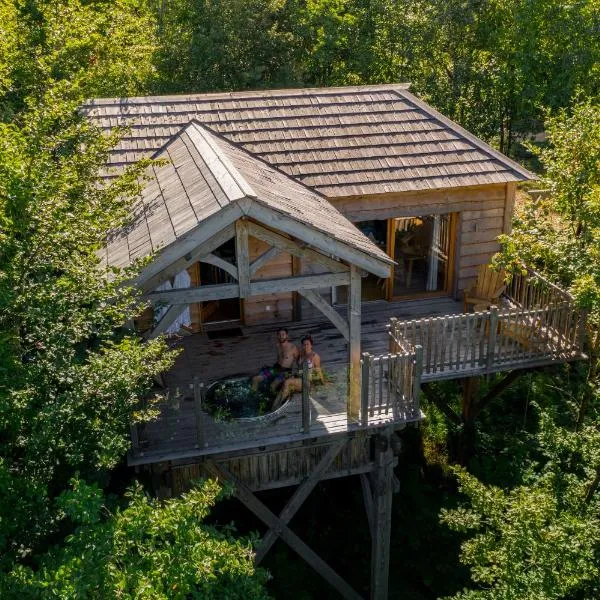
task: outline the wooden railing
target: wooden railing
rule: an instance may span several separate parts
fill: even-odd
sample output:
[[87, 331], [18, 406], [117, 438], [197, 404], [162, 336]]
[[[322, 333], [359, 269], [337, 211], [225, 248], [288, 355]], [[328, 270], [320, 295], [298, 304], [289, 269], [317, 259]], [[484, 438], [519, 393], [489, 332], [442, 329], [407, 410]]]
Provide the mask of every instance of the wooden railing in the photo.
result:
[[421, 379], [422, 357], [422, 348], [418, 346], [412, 350], [379, 356], [373, 356], [367, 353], [363, 353], [361, 362], [362, 368], [361, 387], [361, 425], [368, 426], [370, 418], [377, 417], [390, 416], [394, 421], [418, 419], [420, 415], [419, 398]]
[[542, 308], [558, 304], [569, 303], [573, 303], [573, 296], [548, 280], [534, 270], [524, 266], [523, 272], [512, 275], [505, 294], [506, 298], [515, 306], [533, 309], [534, 308]]
[[585, 315], [576, 310], [572, 296], [528, 268], [523, 274], [514, 275], [504, 295], [502, 308], [494, 307], [487, 311], [405, 321], [391, 319], [389, 329], [391, 340], [390, 351], [402, 351], [408, 346], [422, 345], [423, 349], [423, 377], [430, 379], [454, 378], [459, 374], [483, 374], [501, 370], [571, 360], [583, 355], [585, 324]]
[[481, 312], [407, 321], [392, 320], [390, 327], [391, 338], [401, 347], [407, 343], [423, 345], [423, 376], [434, 379], [453, 378], [459, 371], [468, 374], [483, 374], [514, 367], [574, 359], [580, 351], [581, 318], [569, 302], [542, 308], [529, 310], [521, 309], [497, 309]]

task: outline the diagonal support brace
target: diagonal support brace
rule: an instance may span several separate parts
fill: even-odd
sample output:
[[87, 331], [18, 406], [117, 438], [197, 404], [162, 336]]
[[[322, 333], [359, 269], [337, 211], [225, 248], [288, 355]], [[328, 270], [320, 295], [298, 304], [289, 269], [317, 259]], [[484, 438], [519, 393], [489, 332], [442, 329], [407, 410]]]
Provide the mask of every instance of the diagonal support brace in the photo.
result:
[[221, 481], [228, 482], [234, 485], [236, 497], [271, 529], [277, 530], [281, 538], [324, 578], [345, 598], [353, 600], [360, 600], [360, 596], [322, 559], [305, 543], [280, 519], [263, 504], [252, 492], [247, 486], [238, 480], [224, 467], [211, 460], [207, 460], [204, 465], [207, 472], [212, 476]]

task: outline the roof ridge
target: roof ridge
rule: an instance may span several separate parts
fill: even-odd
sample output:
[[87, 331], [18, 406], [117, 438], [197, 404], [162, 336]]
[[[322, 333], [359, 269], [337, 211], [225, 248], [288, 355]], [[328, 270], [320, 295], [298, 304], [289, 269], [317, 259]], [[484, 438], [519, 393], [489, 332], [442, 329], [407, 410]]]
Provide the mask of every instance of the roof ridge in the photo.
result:
[[[187, 130], [193, 127], [201, 136], [204, 141], [209, 147], [224, 167], [227, 173], [238, 187], [242, 195], [239, 199], [246, 197], [256, 198], [256, 193], [251, 186], [240, 172], [231, 162], [227, 156], [219, 146], [218, 139], [211, 130], [195, 119], [192, 119], [185, 128]], [[209, 164], [209, 166], [215, 176], [217, 175]], [[200, 148], [198, 149], [202, 157]]]
[[159, 100], [188, 102], [200, 99], [234, 98], [254, 95], [262, 97], [292, 96], [311, 95], [317, 92], [323, 95], [329, 95], [341, 92], [355, 92], [409, 90], [411, 83], [390, 83], [388, 84], [372, 84], [349, 86], [292, 88], [239, 90], [235, 91], [203, 92], [192, 94], [187, 93], [181, 94], [121, 97], [95, 98], [89, 99], [84, 102], [83, 107], [88, 108], [95, 106], [115, 104], [123, 105], [128, 103], [137, 104], [142, 104], [146, 102]]
[[[213, 130], [208, 126], [201, 123], [196, 123], [207, 131], [215, 138], [233, 147], [261, 164], [265, 167], [283, 176], [306, 190], [310, 193], [315, 195], [323, 199], [333, 206], [328, 197], [316, 189], [304, 183], [296, 177], [291, 175], [282, 169], [246, 148], [243, 144], [233, 141], [222, 134]], [[253, 197], [258, 199], [257, 195], [254, 193]]]
[[515, 161], [493, 148], [485, 142], [420, 99], [405, 88], [400, 90], [393, 90], [401, 97], [411, 102], [416, 106], [468, 140], [481, 150], [514, 170], [521, 175], [531, 180], [536, 180], [538, 177]]
[[151, 155], [151, 159], [158, 159], [170, 145], [187, 133], [191, 141], [213, 175], [216, 181], [231, 202], [248, 197], [255, 197], [256, 193], [242, 175], [231, 163], [215, 141], [213, 132], [196, 120], [192, 119], [175, 133], [159, 148]]

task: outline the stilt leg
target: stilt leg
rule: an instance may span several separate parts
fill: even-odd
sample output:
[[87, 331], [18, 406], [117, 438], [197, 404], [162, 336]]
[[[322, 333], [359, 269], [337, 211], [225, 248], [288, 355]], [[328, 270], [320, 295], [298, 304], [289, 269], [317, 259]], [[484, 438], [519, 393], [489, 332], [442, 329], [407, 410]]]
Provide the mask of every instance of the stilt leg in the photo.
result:
[[375, 467], [373, 481], [373, 526], [371, 568], [371, 600], [386, 600], [388, 595], [389, 559], [391, 523], [392, 495], [392, 483], [394, 459], [389, 434], [378, 436], [375, 440]]

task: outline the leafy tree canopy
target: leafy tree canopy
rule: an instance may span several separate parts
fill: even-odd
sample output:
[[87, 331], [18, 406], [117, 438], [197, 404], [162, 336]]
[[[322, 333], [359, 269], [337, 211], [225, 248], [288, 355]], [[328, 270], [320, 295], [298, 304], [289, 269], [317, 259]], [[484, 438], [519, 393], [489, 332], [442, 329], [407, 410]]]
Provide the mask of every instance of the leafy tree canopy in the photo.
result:
[[79, 525], [63, 546], [52, 550], [42, 558], [40, 567], [36, 572], [26, 567], [17, 568], [4, 582], [4, 594], [24, 598], [79, 598], [171, 600], [196, 598], [219, 600], [223, 598], [250, 600], [266, 598], [263, 585], [266, 580], [266, 571], [254, 568], [251, 539], [233, 538], [232, 526], [217, 528], [203, 523], [213, 505], [223, 494], [218, 484], [209, 480], [177, 499], [161, 502], [149, 499], [137, 484], [126, 493], [127, 504], [125, 508], [116, 507], [109, 512], [106, 500], [97, 486], [75, 479], [71, 490], [63, 492], [57, 501], [61, 516]]

